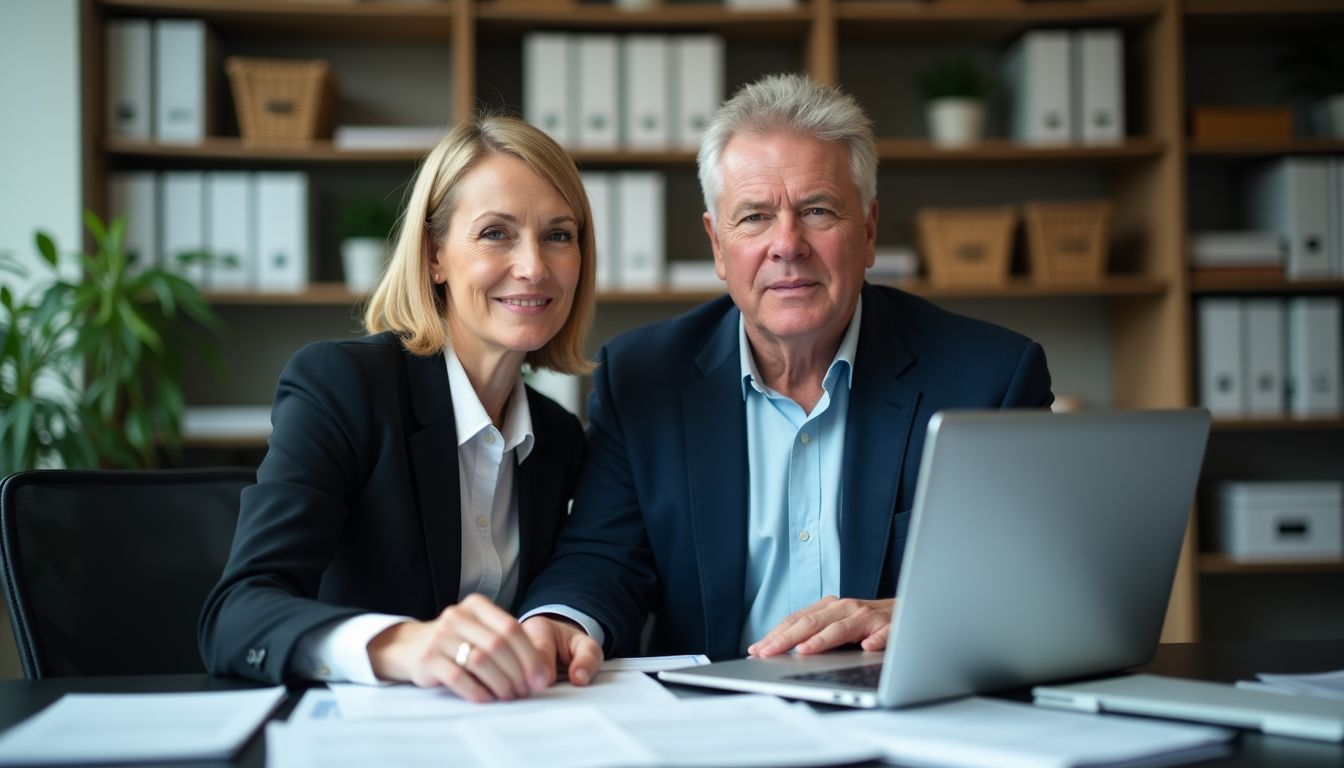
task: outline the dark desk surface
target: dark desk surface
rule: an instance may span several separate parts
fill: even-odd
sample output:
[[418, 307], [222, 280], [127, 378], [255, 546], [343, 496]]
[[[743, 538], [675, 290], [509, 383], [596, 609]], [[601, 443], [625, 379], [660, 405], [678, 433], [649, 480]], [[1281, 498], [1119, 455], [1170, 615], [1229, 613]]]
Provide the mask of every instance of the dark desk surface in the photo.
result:
[[[1258, 672], [1304, 673], [1344, 669], [1344, 640], [1179, 644], [1161, 646], [1152, 662], [1133, 671], [1226, 682], [1253, 678]], [[6, 728], [70, 692], [175, 692], [236, 689], [254, 687], [245, 681], [199, 675], [172, 675], [166, 676], [80, 678], [60, 678], [36, 681], [0, 681], [0, 728]], [[1211, 767], [1252, 766], [1330, 766], [1336, 768], [1344, 764], [1344, 746], [1243, 732], [1234, 743], [1235, 752], [1227, 757], [1198, 764]], [[234, 763], [196, 763], [192, 765], [264, 766], [263, 736], [255, 736]], [[297, 690], [277, 712], [277, 716], [286, 717], [299, 696]], [[1027, 699], [1027, 690], [1005, 693], [1011, 698]]]

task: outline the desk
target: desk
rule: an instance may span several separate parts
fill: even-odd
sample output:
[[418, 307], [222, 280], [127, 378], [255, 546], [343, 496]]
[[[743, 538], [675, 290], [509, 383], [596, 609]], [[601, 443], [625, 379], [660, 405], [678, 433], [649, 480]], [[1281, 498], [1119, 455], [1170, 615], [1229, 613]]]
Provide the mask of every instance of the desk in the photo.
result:
[[[1172, 676], [1228, 682], [1253, 678], [1257, 672], [1300, 673], [1344, 669], [1344, 640], [1234, 643], [1177, 644], [1161, 646], [1151, 663], [1134, 670]], [[244, 681], [201, 674], [135, 677], [61, 678], [36, 681], [0, 681], [0, 729], [12, 725], [69, 692], [175, 692], [237, 689], [255, 687]], [[1244, 733], [1235, 741], [1235, 753], [1222, 759], [1198, 763], [1202, 767], [1292, 766], [1337, 768], [1344, 763], [1344, 746]], [[228, 766], [264, 767], [264, 739], [259, 735], [250, 742], [237, 760]], [[298, 699], [297, 690], [277, 712], [277, 717], [286, 717]], [[1028, 690], [1005, 692], [1006, 697], [1028, 700]], [[198, 766], [227, 765], [219, 763], [194, 763]]]

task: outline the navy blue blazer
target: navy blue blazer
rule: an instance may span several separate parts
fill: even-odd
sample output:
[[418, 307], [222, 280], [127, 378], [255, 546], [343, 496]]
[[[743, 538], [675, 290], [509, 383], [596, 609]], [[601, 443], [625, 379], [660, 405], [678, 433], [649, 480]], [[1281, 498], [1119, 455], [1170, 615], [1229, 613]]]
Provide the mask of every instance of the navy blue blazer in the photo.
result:
[[[647, 615], [654, 615], [649, 654], [704, 653], [715, 658], [736, 657], [749, 595], [744, 594], [747, 555], [748, 469], [745, 406], [741, 388], [738, 335], [740, 313], [726, 296], [678, 318], [622, 335], [600, 350], [594, 390], [589, 397], [588, 458], [579, 480], [572, 512], [552, 560], [529, 589], [521, 611], [559, 602], [584, 612], [603, 625], [608, 656], [636, 654]], [[934, 412], [951, 407], [1047, 407], [1053, 400], [1044, 352], [1038, 344], [1012, 331], [951, 313], [897, 289], [864, 285], [862, 318], [846, 427], [840, 509], [841, 596], [870, 599], [894, 597], [927, 424]]]
[[[273, 430], [256, 485], [244, 490], [234, 544], [224, 574], [207, 599], [198, 630], [202, 656], [208, 671], [277, 683], [285, 678], [290, 657], [303, 634], [324, 624], [370, 611], [431, 619], [458, 599], [461, 565], [459, 477], [454, 413], [443, 354], [420, 358], [406, 351], [394, 333], [383, 333], [358, 340], [312, 344], [297, 352], [280, 376], [272, 416]], [[549, 559], [576, 483], [585, 445], [579, 420], [552, 401], [529, 389], [527, 393], [535, 440], [530, 455], [514, 472], [520, 528], [520, 594]]]

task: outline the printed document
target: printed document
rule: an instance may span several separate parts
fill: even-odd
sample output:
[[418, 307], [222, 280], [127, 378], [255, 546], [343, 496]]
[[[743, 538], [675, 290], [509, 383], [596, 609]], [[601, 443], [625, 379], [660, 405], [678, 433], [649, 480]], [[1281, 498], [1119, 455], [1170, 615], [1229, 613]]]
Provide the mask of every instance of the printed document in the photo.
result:
[[1234, 732], [1219, 728], [1179, 724], [1119, 716], [1049, 710], [1023, 703], [976, 697], [903, 710], [846, 712], [824, 716], [833, 727], [880, 747], [886, 760], [924, 766], [958, 766], [962, 768], [1064, 768], [1129, 763], [1161, 757], [1163, 765], [1200, 760], [1224, 753]]
[[285, 696], [283, 687], [250, 690], [184, 693], [106, 694], [70, 694], [0, 735], [0, 765], [145, 761], [224, 760], [236, 753]]
[[1344, 699], [1344, 670], [1323, 673], [1298, 675], [1259, 673], [1257, 676], [1261, 682], [1277, 690], [1284, 692], [1338, 699]]

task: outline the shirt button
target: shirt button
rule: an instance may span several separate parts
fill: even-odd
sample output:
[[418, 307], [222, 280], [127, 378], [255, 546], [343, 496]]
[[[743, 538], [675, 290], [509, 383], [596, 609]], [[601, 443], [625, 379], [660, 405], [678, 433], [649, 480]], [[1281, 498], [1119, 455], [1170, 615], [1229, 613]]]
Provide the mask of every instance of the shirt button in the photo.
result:
[[489, 522], [488, 518], [483, 515], [479, 515], [476, 520], [477, 525], [483, 528], [487, 526]]
[[810, 435], [805, 432], [801, 434], [800, 441], [802, 444], [806, 445], [810, 443]]
[[495, 436], [494, 436], [493, 432], [487, 432], [485, 436], [485, 442], [488, 444], [494, 444], [495, 440]]
[[800, 532], [798, 537], [800, 541], [807, 542], [810, 538], [810, 534], [805, 530]]

